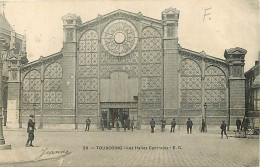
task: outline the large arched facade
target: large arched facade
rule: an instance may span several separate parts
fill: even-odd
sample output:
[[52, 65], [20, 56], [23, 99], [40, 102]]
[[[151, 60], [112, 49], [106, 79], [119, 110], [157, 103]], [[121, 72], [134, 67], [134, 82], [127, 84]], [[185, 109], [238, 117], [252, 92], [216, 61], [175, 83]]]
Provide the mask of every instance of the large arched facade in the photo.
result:
[[[223, 119], [232, 124], [233, 118], [243, 117], [244, 106], [239, 103], [241, 99], [231, 95], [243, 93], [243, 85], [244, 79], [242, 75], [243, 65], [242, 61], [246, 51], [240, 48], [229, 49], [224, 52], [225, 59], [221, 59], [210, 56], [203, 52], [196, 52], [181, 47], [178, 42], [178, 27], [179, 11], [170, 7], [162, 12], [162, 21], [144, 16], [140, 13], [136, 14], [122, 10], [118, 10], [85, 23], [81, 23], [80, 17], [72, 14], [65, 15], [62, 19], [64, 26], [64, 38], [62, 51], [21, 66], [20, 73], [10, 72], [10, 76], [13, 80], [8, 83], [8, 100], [9, 104], [16, 103], [16, 109], [9, 108], [10, 113], [18, 113], [17, 122], [21, 125], [27, 121], [28, 115], [35, 113], [37, 123], [42, 127], [54, 125], [61, 127], [71, 127], [80, 128], [84, 126], [86, 118], [90, 117], [93, 125], [99, 126], [101, 119], [108, 126], [113, 126], [117, 118], [122, 122], [128, 119], [134, 120], [138, 128], [148, 125], [152, 118], [159, 124], [163, 117], [169, 123], [174, 117], [180, 125], [185, 125], [187, 118], [191, 118], [196, 126], [200, 124], [202, 118], [207, 118], [208, 124], [218, 125]], [[14, 90], [18, 90], [22, 96], [15, 95]], [[240, 68], [241, 73], [237, 72]]]

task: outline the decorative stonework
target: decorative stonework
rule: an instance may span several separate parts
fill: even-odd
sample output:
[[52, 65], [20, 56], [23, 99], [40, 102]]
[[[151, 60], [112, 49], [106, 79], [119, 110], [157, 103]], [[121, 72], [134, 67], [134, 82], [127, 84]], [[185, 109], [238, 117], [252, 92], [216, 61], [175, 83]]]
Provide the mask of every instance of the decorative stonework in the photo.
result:
[[109, 53], [115, 56], [124, 56], [129, 53], [136, 47], [137, 43], [138, 37], [136, 29], [133, 25], [133, 24], [125, 20], [121, 19], [120, 19], [109, 23], [105, 28], [102, 34], [102, 40], [101, 38], [102, 45], [108, 53]]
[[247, 52], [248, 51], [242, 48], [237, 47], [235, 48], [226, 49], [225, 52], [228, 54], [246, 54]]
[[181, 101], [180, 102], [180, 108], [183, 115], [187, 114], [187, 110], [195, 110], [193, 111], [197, 113], [194, 115], [200, 114], [201, 106], [201, 71], [199, 65], [194, 61], [190, 59], [183, 59], [180, 65], [180, 75], [181, 79], [180, 88], [181, 93], [180, 96]]

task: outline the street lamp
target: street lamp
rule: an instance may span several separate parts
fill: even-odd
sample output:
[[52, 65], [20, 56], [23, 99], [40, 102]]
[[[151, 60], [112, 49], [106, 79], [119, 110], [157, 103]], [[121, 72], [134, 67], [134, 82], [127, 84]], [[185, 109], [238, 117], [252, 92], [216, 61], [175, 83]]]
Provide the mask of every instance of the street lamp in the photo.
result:
[[206, 114], [207, 104], [205, 102], [204, 106], [205, 112], [205, 126], [207, 132], [206, 121]]

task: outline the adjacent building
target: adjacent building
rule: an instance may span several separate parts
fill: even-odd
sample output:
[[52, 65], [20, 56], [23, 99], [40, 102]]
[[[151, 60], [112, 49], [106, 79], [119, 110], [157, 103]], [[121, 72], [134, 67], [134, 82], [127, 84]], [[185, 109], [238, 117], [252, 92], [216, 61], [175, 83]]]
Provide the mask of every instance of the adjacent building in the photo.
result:
[[[259, 117], [260, 105], [260, 80], [259, 65], [259, 61], [255, 61], [255, 66], [250, 69], [245, 73], [246, 83], [246, 115], [252, 117]], [[260, 58], [260, 51], [258, 57]]]

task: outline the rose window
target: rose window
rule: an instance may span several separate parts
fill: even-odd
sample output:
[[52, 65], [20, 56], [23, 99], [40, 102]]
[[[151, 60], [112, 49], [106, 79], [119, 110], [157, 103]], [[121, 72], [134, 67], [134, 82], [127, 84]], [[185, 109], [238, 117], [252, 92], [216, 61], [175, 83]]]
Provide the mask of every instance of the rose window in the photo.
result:
[[102, 37], [102, 44], [106, 51], [111, 54], [115, 56], [123, 56], [128, 54], [129, 53], [136, 47], [138, 38], [137, 37], [137, 33], [136, 29], [133, 25], [133, 24], [125, 20], [120, 19], [122, 20], [119, 20], [113, 21], [106, 26], [103, 32]]

